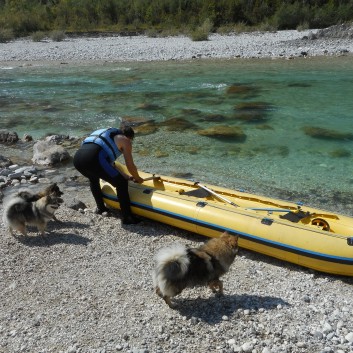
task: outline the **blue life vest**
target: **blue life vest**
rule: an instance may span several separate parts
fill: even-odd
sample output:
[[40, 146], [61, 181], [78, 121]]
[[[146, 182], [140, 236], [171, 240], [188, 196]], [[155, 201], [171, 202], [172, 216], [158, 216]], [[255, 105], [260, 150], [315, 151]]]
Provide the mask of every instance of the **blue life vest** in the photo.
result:
[[114, 136], [119, 135], [117, 134], [122, 134], [121, 130], [114, 128], [109, 128], [107, 129], [100, 129], [95, 131], [82, 142], [82, 144], [89, 143], [94, 143], [99, 145], [108, 155], [109, 159], [112, 163], [121, 155], [121, 151], [118, 148], [114, 141]]

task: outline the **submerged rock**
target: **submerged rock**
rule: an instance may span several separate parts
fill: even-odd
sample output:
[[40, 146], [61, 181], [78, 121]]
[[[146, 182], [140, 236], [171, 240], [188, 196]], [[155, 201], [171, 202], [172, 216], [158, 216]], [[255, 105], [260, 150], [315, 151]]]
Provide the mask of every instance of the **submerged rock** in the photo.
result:
[[156, 104], [150, 103], [142, 103], [138, 105], [137, 109], [140, 109], [149, 111], [154, 110], [154, 111], [163, 109], [164, 108]]
[[158, 128], [154, 122], [148, 122], [150, 123], [143, 124], [139, 126], [134, 129], [136, 133], [136, 134], [146, 136], [144, 135], [149, 135], [154, 133], [158, 131]]
[[200, 118], [199, 121], [204, 121], [217, 122], [221, 122], [227, 120], [227, 117], [221, 114], [209, 114]]
[[200, 135], [205, 136], [213, 138], [227, 138], [227, 139], [231, 138], [239, 141], [243, 141], [246, 139], [246, 135], [240, 127], [236, 126], [233, 126], [222, 125], [218, 126], [214, 126], [206, 129], [196, 131]]
[[290, 83], [289, 82], [288, 87], [301, 88], [307, 88], [312, 86], [311, 84], [303, 82], [292, 82], [294, 83]]
[[346, 133], [320, 127], [311, 126], [307, 126], [302, 128], [305, 134], [314, 138], [332, 140], [353, 140], [353, 134], [351, 133]]
[[236, 110], [247, 111], [262, 111], [271, 110], [273, 109], [273, 105], [269, 103], [265, 102], [244, 102], [237, 104], [235, 107]]
[[189, 108], [183, 108], [182, 111], [182, 113], [187, 115], [194, 116], [194, 117], [196, 116], [200, 116], [204, 113], [203, 112], [197, 109]]
[[257, 125], [255, 128], [259, 130], [274, 130], [274, 129], [271, 125], [265, 124], [260, 124], [262, 125]]
[[189, 129], [196, 129], [197, 127], [198, 126], [194, 124], [187, 120], [183, 118], [175, 117], [176, 118], [171, 118], [161, 123], [161, 126], [166, 126], [167, 130], [172, 131], [181, 131]]
[[233, 84], [226, 89], [226, 94], [229, 95], [236, 95], [245, 96], [247, 97], [256, 95], [258, 93], [258, 89], [259, 88], [246, 85], [244, 85], [238, 84], [240, 85]]
[[134, 128], [144, 124], [153, 123], [154, 123], [154, 120], [149, 118], [138, 116], [123, 116], [122, 118], [122, 122], [123, 124], [127, 122], [130, 126], [134, 127]]
[[350, 157], [352, 155], [350, 151], [346, 149], [342, 148], [334, 150], [329, 153], [331, 157], [339, 158], [346, 157]]
[[234, 119], [249, 123], [259, 123], [268, 120], [268, 115], [258, 111], [243, 111], [245, 112], [241, 112], [234, 115]]

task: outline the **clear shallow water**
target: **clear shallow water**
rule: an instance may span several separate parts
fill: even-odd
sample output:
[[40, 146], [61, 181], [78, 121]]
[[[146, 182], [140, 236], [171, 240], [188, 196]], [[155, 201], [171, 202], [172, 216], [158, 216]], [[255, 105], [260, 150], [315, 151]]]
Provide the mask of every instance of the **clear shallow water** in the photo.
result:
[[[322, 206], [340, 203], [339, 207], [346, 211], [352, 209], [349, 201], [353, 192], [353, 60], [349, 57], [287, 60], [243, 60], [140, 63], [125, 63], [76, 66], [71, 65], [0, 68], [0, 129], [11, 129], [21, 136], [27, 132], [37, 139], [49, 133], [83, 136], [96, 128], [119, 125], [121, 118], [135, 122], [138, 133], [134, 143], [135, 160], [140, 169], [162, 174], [189, 173], [195, 180], [285, 198], [299, 198]], [[198, 131], [218, 126], [240, 127], [245, 135], [243, 139], [200, 136]], [[312, 137], [317, 134], [329, 133], [329, 138]], [[184, 120], [172, 124], [170, 118], [180, 118]], [[149, 130], [140, 122], [149, 122]]]

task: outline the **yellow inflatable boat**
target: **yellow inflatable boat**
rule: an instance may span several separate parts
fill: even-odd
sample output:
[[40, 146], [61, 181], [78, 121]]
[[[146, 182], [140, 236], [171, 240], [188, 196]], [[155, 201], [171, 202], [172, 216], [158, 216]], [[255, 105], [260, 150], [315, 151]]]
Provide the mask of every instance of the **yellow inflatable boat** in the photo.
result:
[[[156, 177], [150, 173], [139, 172], [140, 176], [146, 179], [143, 184], [129, 183], [129, 191], [131, 199], [133, 213], [160, 222], [210, 237], [216, 237], [225, 230], [232, 234], [240, 235], [239, 246], [244, 248], [326, 273], [348, 276], [353, 276], [353, 218], [291, 203], [224, 188], [176, 178], [160, 176]], [[108, 183], [102, 181], [101, 186], [105, 203], [112, 208], [120, 208], [115, 189]]]

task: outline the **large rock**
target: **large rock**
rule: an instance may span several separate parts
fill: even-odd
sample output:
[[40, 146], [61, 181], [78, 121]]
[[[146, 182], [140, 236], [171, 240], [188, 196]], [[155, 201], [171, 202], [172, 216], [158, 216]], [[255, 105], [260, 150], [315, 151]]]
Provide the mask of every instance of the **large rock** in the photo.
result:
[[16, 132], [14, 132], [6, 130], [0, 130], [0, 143], [12, 144], [16, 143], [19, 139], [19, 138]]
[[51, 140], [47, 141], [39, 141], [34, 144], [33, 149], [34, 154], [32, 159], [33, 163], [41, 165], [54, 165], [69, 159], [70, 157], [68, 151], [64, 149], [64, 147], [57, 145]]
[[0, 168], [5, 168], [13, 164], [11, 160], [4, 156], [0, 155]]

